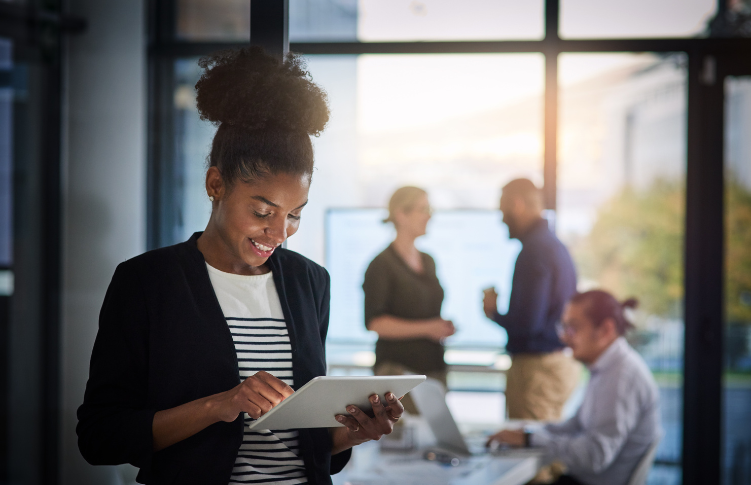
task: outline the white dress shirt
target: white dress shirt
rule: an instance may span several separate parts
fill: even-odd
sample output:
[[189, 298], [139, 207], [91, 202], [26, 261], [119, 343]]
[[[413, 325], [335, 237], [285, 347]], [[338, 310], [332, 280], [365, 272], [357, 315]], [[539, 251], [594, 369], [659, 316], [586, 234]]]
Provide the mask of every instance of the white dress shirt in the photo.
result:
[[531, 435], [531, 445], [545, 448], [549, 458], [562, 461], [568, 468], [568, 474], [587, 485], [625, 485], [641, 458], [653, 442], [661, 436], [658, 388], [647, 365], [623, 337], [618, 337], [589, 369], [591, 374], [582, 404], [573, 417], [564, 422], [546, 425]]

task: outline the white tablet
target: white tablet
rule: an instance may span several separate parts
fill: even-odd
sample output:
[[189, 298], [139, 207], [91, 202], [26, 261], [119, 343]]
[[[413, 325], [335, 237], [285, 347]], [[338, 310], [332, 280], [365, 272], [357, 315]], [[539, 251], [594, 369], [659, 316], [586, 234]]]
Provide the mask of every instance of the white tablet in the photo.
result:
[[377, 393], [383, 402], [386, 402], [384, 396], [388, 391], [400, 398], [427, 378], [423, 375], [406, 375], [402, 376], [322, 376], [314, 378], [263, 416], [249, 425], [249, 429], [285, 429], [335, 427], [344, 426], [335, 419], [336, 414], [347, 414], [346, 405], [355, 405], [366, 411], [372, 410], [368, 397]]

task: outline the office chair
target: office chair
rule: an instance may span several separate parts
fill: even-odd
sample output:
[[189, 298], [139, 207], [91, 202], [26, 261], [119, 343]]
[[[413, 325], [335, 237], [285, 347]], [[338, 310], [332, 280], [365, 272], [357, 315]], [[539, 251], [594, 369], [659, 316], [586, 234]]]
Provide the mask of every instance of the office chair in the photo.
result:
[[652, 467], [658, 446], [662, 439], [662, 435], [660, 435], [652, 443], [639, 461], [629, 480], [628, 485], [645, 485], [649, 473]]

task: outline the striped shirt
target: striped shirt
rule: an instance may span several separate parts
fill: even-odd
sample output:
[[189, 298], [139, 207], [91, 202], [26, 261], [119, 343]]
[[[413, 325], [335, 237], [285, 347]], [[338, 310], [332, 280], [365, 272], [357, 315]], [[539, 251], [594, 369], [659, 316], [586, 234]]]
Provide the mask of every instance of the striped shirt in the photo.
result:
[[[261, 369], [275, 376], [290, 386], [294, 385], [290, 341], [284, 317], [271, 273], [249, 276], [226, 273], [207, 265], [210, 279], [231, 332], [236, 351], [241, 380], [253, 375]], [[290, 485], [307, 483], [304, 463], [299, 453], [298, 430], [260, 430], [250, 431], [246, 426], [242, 443], [231, 476], [230, 485], [252, 483]], [[244, 417], [246, 425], [253, 421], [246, 413]]]

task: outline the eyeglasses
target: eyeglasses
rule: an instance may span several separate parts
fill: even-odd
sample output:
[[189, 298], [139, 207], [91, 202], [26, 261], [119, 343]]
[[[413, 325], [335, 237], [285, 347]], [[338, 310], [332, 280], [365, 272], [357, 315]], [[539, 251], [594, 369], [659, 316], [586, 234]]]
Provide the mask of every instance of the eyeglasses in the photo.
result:
[[562, 339], [568, 337], [573, 337], [576, 333], [577, 329], [560, 321], [558, 321], [555, 325], [556, 331], [559, 338]]

